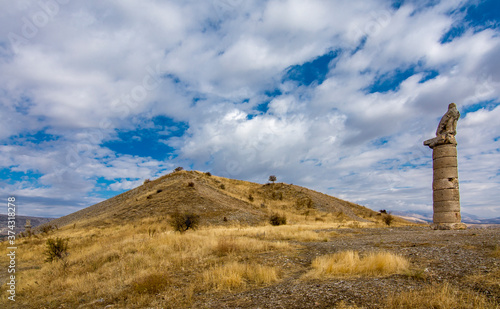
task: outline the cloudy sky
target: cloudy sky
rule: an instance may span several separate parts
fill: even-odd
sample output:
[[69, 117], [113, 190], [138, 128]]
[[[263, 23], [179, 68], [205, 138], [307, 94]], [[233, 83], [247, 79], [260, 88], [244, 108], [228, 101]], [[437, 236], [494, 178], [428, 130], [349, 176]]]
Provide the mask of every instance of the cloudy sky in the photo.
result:
[[496, 0], [479, 1], [287, 0], [132, 1], [0, 0], [0, 191], [2, 197], [16, 196], [19, 214], [55, 217], [71, 213], [142, 184], [144, 179], [162, 176], [178, 166], [233, 178], [263, 183], [274, 173], [280, 181], [301, 185], [375, 209], [432, 211], [432, 151], [421, 143], [434, 136], [437, 124], [451, 102], [456, 102], [462, 115], [457, 128], [462, 211], [482, 217], [500, 217], [500, 2]]

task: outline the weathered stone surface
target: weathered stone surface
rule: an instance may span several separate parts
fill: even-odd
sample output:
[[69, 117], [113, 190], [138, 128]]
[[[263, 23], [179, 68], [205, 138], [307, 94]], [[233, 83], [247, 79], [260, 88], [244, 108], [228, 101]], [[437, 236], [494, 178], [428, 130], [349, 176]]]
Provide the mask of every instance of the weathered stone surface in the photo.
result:
[[458, 201], [460, 200], [459, 195], [459, 190], [457, 189], [447, 189], [443, 190], [435, 190], [433, 193], [433, 200], [435, 204], [435, 202], [448, 201]]
[[457, 167], [446, 167], [444, 168], [434, 169], [433, 172], [433, 179], [435, 180], [439, 179], [458, 178], [458, 172]]
[[460, 206], [460, 200], [458, 174], [456, 139], [455, 140], [457, 122], [460, 116], [455, 104], [451, 103], [448, 107], [448, 110], [442, 118], [436, 131], [436, 137], [428, 140], [424, 141], [424, 145], [429, 146], [433, 151], [433, 208], [434, 212], [432, 229], [462, 229], [467, 227], [461, 223]]
[[433, 218], [434, 223], [457, 223], [461, 222], [461, 217], [460, 212], [437, 212], [439, 213], [434, 213]]
[[435, 147], [433, 150], [433, 159], [444, 157], [457, 157], [457, 150], [456, 145], [450, 144], [443, 144], [445, 145], [440, 145]]
[[441, 212], [460, 212], [460, 202], [458, 201], [442, 201], [440, 202], [434, 202], [433, 205], [433, 209], [434, 213]]
[[437, 158], [433, 160], [433, 168], [437, 169], [442, 168], [450, 167], [454, 167], [456, 168], [458, 164], [457, 163], [457, 157], [440, 157], [442, 158]]
[[433, 190], [453, 189], [458, 189], [459, 187], [458, 178], [447, 178], [443, 179], [437, 179], [433, 181]]
[[463, 230], [467, 229], [467, 225], [463, 223], [459, 222], [461, 223], [435, 223], [431, 224], [431, 228], [435, 230]]
[[428, 146], [432, 149], [440, 145], [447, 144], [456, 144], [455, 136], [456, 134], [456, 127], [460, 114], [457, 108], [455, 103], [451, 103], [448, 107], [448, 111], [443, 115], [436, 131], [436, 137], [428, 140], [424, 141], [424, 145]]

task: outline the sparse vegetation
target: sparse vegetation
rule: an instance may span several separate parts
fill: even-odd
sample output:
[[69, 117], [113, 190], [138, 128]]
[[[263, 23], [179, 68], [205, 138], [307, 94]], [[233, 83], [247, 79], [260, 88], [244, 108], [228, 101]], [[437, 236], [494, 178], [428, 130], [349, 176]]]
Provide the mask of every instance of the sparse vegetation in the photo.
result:
[[[481, 308], [481, 301], [471, 302], [467, 295], [488, 301], [483, 308], [494, 308], [500, 294], [498, 285], [499, 271], [496, 265], [498, 252], [497, 237], [490, 229], [455, 234], [452, 243], [450, 234], [437, 235], [434, 231], [423, 229], [398, 229], [405, 223], [397, 217], [390, 229], [375, 229], [383, 226], [382, 214], [303, 188], [280, 183], [262, 185], [215, 176], [209, 177], [202, 172], [188, 171], [164, 176], [137, 190], [138, 194], [120, 196], [108, 207], [90, 209], [99, 220], [81, 216], [76, 220], [63, 222], [57, 229], [18, 240], [23, 249], [17, 251], [16, 258], [22, 262], [16, 272], [17, 283], [16, 290], [17, 298], [13, 308], [121, 308], [202, 308], [206, 303], [211, 307], [295, 307], [298, 301], [304, 307], [331, 308], [407, 308], [412, 306], [395, 299], [411, 289], [422, 297], [441, 297], [440, 285], [433, 285], [439, 275], [439, 283], [449, 281], [452, 296], [458, 297], [456, 308]], [[372, 250], [389, 250], [411, 259], [412, 267], [392, 273], [378, 270], [376, 262], [371, 262], [373, 272], [342, 272], [338, 274], [328, 273], [313, 267], [311, 262], [320, 255], [325, 258], [348, 249], [354, 250], [360, 259], [354, 264], [359, 271]], [[69, 248], [62, 260], [55, 258], [53, 263], [43, 263], [48, 238], [68, 240]], [[199, 214], [203, 220], [196, 230], [185, 227], [185, 214]], [[272, 213], [285, 217], [287, 224], [278, 226], [267, 224]], [[10, 308], [12, 303], [6, 300], [5, 287], [0, 290], [0, 308]], [[178, 213], [181, 234], [170, 224], [174, 208]], [[449, 249], [452, 254], [444, 258], [451, 263], [436, 263]], [[8, 255], [0, 255], [0, 264], [9, 264]], [[207, 203], [207, 198], [217, 200], [218, 209]], [[0, 251], [7, 252], [8, 242], [0, 242]], [[434, 294], [424, 294], [426, 287], [435, 287]], [[247, 204], [250, 193], [255, 200], [252, 208]], [[189, 181], [195, 182], [197, 190], [186, 187]], [[352, 214], [365, 218], [370, 221], [356, 221]], [[428, 233], [424, 245], [421, 233]], [[480, 262], [474, 263], [475, 256], [481, 256]], [[434, 301], [434, 308], [445, 308]], [[111, 209], [107, 214], [98, 209]], [[342, 277], [333, 282], [331, 277]], [[223, 184], [227, 191], [219, 190]], [[342, 264], [340, 258], [334, 265]], [[287, 282], [279, 283], [282, 277]]]
[[500, 245], [496, 245], [491, 254], [493, 257], [500, 258]]
[[57, 229], [57, 226], [50, 224], [44, 224], [46, 225], [42, 225], [40, 228], [41, 233], [46, 234], [47, 234], [52, 231]]
[[287, 220], [285, 215], [281, 215], [277, 213], [275, 213], [271, 215], [269, 220], [271, 224], [275, 226], [284, 225], [287, 223]]
[[68, 254], [68, 239], [59, 238], [59, 237], [55, 239], [50, 238], [46, 240], [46, 246], [45, 255], [47, 256], [45, 261], [50, 262], [52, 262], [56, 260], [64, 259]]
[[171, 216], [170, 220], [170, 224], [175, 231], [183, 233], [189, 229], [195, 229], [198, 227], [199, 223], [199, 216], [191, 213], [186, 213], [182, 214], [180, 213], [176, 213]]
[[277, 177], [274, 175], [270, 175], [268, 181], [272, 182], [274, 185], [275, 181], [277, 181]]
[[[272, 284], [286, 277], [294, 287], [295, 294], [275, 295], [284, 302], [283, 307], [287, 308], [291, 306], [287, 299], [302, 299], [304, 286], [316, 298], [320, 309], [326, 300], [320, 291], [325, 284], [329, 286], [329, 293], [340, 295], [346, 289], [359, 289], [352, 286], [351, 277], [365, 276], [364, 280], [374, 283], [373, 276], [387, 288], [372, 298], [362, 290], [350, 290], [349, 307], [355, 308], [351, 300], [356, 302], [359, 308], [364, 308], [360, 298], [351, 295], [362, 295], [379, 308], [495, 308], [495, 298], [498, 293], [498, 272], [493, 269], [486, 274], [479, 271], [475, 277], [468, 276], [463, 279], [470, 288], [450, 285], [447, 293], [441, 293], [441, 285], [427, 285], [433, 277], [433, 269], [428, 279], [424, 269], [394, 271], [402, 276], [383, 277], [395, 273], [377, 265], [389, 265], [385, 257], [382, 263], [368, 262], [369, 251], [354, 254], [356, 262], [352, 272], [340, 270], [340, 274], [326, 273], [303, 263], [304, 259], [313, 259], [318, 252], [315, 248], [332, 252], [340, 249], [345, 241], [350, 245], [367, 245], [363, 240], [356, 244], [353, 232], [333, 231], [329, 216], [314, 214], [310, 216], [324, 218], [325, 222], [311, 220], [306, 223], [297, 224], [293, 222], [303, 218], [303, 214], [286, 213], [290, 221], [288, 225], [276, 226], [247, 226], [227, 224], [223, 227], [202, 227], [189, 233], [175, 233], [168, 227], [164, 227], [164, 219], [148, 218], [137, 222], [97, 227], [89, 227], [83, 222], [75, 227], [69, 225], [54, 231], [50, 236], [69, 240], [71, 254], [66, 256], [63, 263], [44, 264], [40, 259], [48, 236], [40, 234], [30, 239], [23, 239], [23, 249], [18, 252], [23, 264], [17, 288], [18, 298], [15, 303], [20, 308], [58, 308], [64, 304], [67, 308], [96, 307], [95, 301], [102, 299], [97, 305], [104, 308], [109, 305], [119, 308], [162, 308], [198, 308], [209, 300], [218, 305], [222, 298], [229, 302], [233, 300], [231, 293], [247, 290], [256, 295], [258, 299], [277, 290]], [[391, 293], [395, 280], [400, 284], [409, 282], [418, 288], [411, 293]], [[485, 250], [485, 257], [495, 261], [490, 254], [495, 246], [476, 245], [469, 250]], [[301, 278], [293, 278], [298, 268], [311, 271]], [[350, 278], [335, 281], [335, 286], [331, 286], [331, 276]], [[370, 234], [372, 230], [361, 230], [355, 237]], [[335, 228], [349, 227], [350, 222], [341, 225], [336, 223]], [[342, 259], [337, 259], [333, 266], [343, 265]], [[392, 240], [383, 243], [393, 246], [398, 246]], [[7, 242], [3, 242], [0, 250], [6, 250]], [[415, 305], [419, 297], [425, 305]], [[332, 241], [331, 245], [320, 245], [324, 241]], [[5, 307], [5, 297], [0, 302], [0, 307]], [[5, 263], [7, 256], [0, 257], [0, 262]], [[383, 232], [388, 237], [393, 237], [394, 233]], [[47, 286], [36, 282], [51, 282]], [[340, 306], [337, 301], [335, 308], [349, 308]], [[373, 271], [360, 271], [369, 267]], [[316, 278], [311, 285], [308, 279]], [[264, 305], [259, 301], [253, 305]], [[371, 267], [361, 265], [370, 263]], [[490, 301], [486, 296], [492, 294]], [[457, 298], [449, 303], [451, 297]]]
[[391, 215], [393, 214], [388, 213], [387, 214], [383, 214], [382, 217], [383, 222], [388, 226], [390, 226], [393, 222], [395, 220], [394, 216]]
[[203, 281], [209, 288], [217, 290], [233, 290], [245, 286], [247, 282], [255, 284], [267, 284], [278, 280], [278, 271], [273, 267], [268, 267], [257, 264], [245, 264], [236, 262], [232, 262], [226, 265], [213, 267], [213, 268], [203, 273]]
[[407, 270], [409, 266], [409, 261], [402, 257], [388, 252], [371, 252], [362, 258], [358, 252], [349, 250], [336, 253], [329, 255], [316, 258], [312, 263], [313, 271], [309, 273], [309, 277], [317, 278], [321, 278], [325, 276], [341, 276], [364, 275], [375, 276], [386, 275], [403, 272]]
[[252, 202], [254, 201], [254, 198], [252, 194], [249, 194], [248, 199], [251, 203]]
[[179, 172], [184, 170], [184, 168], [179, 166], [180, 167], [176, 167], [174, 170], [174, 172]]
[[439, 285], [432, 285], [416, 291], [408, 291], [400, 293], [395, 293], [390, 296], [384, 305], [384, 308], [390, 309], [407, 308], [422, 309], [433, 308], [440, 308], [445, 309], [449, 308], [464, 309], [472, 308], [477, 309], [498, 308], [498, 304], [496, 304], [492, 301], [488, 300], [485, 296], [468, 289], [459, 289], [454, 287], [447, 283], [444, 283]]
[[188, 182], [188, 187], [194, 187], [195, 185], [195, 183], [193, 182]]
[[134, 281], [132, 287], [133, 291], [139, 294], [150, 294], [154, 295], [164, 290], [169, 283], [170, 283], [167, 276], [163, 274], [153, 273], [140, 278], [138, 280]]
[[205, 172], [205, 175], [210, 176], [211, 176], [213, 175], [209, 172]]
[[226, 188], [224, 184], [221, 184], [220, 187], [222, 190], [225, 190]]

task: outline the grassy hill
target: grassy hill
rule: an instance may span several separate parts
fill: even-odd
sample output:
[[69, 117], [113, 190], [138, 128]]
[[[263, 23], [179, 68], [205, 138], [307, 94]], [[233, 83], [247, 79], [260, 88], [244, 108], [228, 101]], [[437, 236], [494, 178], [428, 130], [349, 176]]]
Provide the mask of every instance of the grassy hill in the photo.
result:
[[77, 224], [85, 226], [99, 226], [139, 220], [147, 218], [164, 218], [175, 213], [190, 212], [200, 216], [202, 224], [222, 225], [241, 224], [253, 225], [265, 222], [271, 213], [276, 212], [286, 214], [291, 220], [302, 220], [298, 217], [317, 220], [340, 222], [350, 221], [373, 222], [381, 219], [379, 214], [365, 207], [330, 196], [299, 186], [280, 183], [262, 185], [250, 182], [219, 177], [196, 171], [178, 171], [145, 183], [138, 187], [114, 197], [66, 216], [54, 220], [48, 223], [60, 227], [72, 224]]
[[[316, 262], [328, 268], [328, 254], [364, 234], [372, 236], [374, 229], [389, 230], [379, 214], [362, 206], [345, 201], [298, 186], [279, 183], [265, 185], [213, 176], [195, 171], [180, 171], [163, 176], [122, 194], [74, 213], [51, 221], [45, 227], [57, 225], [57, 229], [39, 228], [36, 234], [16, 239], [16, 302], [8, 301], [9, 273], [0, 271], [0, 308], [138, 308], [219, 308], [225, 297], [237, 297], [237, 293], [256, 290], [266, 294], [267, 287], [296, 286], [309, 290], [306, 285], [315, 280], [326, 282], [323, 273], [315, 271], [316, 257], [327, 258]], [[403, 273], [409, 263], [389, 251], [375, 258], [383, 261], [358, 260], [360, 269], [386, 276]], [[175, 213], [189, 213], [200, 215], [200, 228], [182, 233], [175, 232], [168, 222]], [[287, 217], [287, 225], [272, 226], [268, 220], [274, 212]], [[0, 267], [6, 270], [11, 261], [5, 254], [0, 257]], [[413, 225], [397, 217], [390, 227]], [[54, 253], [56, 244], [61, 257], [47, 261], [50, 252]], [[358, 248], [365, 248], [367, 244], [381, 246], [383, 242], [370, 240]], [[9, 242], [0, 242], [0, 251], [8, 252]], [[399, 267], [388, 269], [380, 265], [392, 265], [395, 258]], [[240, 307], [231, 303], [227, 308]]]
[[[26, 220], [30, 220], [32, 228], [34, 228], [40, 225], [48, 222], [54, 219], [50, 218], [34, 217], [26, 216], [15, 216], [15, 226], [14, 231], [17, 235], [25, 230]], [[0, 240], [4, 238], [8, 235], [8, 225], [7, 223], [9, 219], [8, 215], [0, 214]]]

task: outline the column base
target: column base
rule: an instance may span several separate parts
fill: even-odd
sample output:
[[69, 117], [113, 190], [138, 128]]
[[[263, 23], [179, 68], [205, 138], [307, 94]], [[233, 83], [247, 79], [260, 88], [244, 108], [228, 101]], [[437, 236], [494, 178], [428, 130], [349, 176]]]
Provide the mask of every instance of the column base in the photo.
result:
[[467, 225], [463, 223], [434, 223], [430, 225], [433, 230], [463, 230], [467, 229]]

